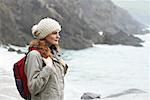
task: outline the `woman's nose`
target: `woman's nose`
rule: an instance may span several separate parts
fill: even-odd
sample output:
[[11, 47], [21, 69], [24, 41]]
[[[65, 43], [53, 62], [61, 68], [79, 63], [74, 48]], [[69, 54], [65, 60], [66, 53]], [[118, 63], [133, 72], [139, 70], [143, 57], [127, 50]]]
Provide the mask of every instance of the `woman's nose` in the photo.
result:
[[58, 32], [57, 34], [57, 38], [60, 38], [60, 34]]

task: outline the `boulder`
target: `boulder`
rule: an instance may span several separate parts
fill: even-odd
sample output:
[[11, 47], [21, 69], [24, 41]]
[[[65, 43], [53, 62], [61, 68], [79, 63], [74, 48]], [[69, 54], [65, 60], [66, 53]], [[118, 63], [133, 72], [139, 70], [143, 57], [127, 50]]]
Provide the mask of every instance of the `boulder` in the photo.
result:
[[96, 99], [100, 99], [102, 97], [100, 96], [102, 95], [89, 92], [84, 93], [81, 97], [81, 100], [87, 100]]
[[113, 45], [117, 44], [128, 45], [133, 46], [142, 47], [142, 44], [139, 43], [145, 42], [139, 38], [138, 38], [131, 34], [128, 34], [122, 31], [117, 32], [119, 33], [112, 34], [108, 32], [103, 32], [103, 43], [106, 44]]
[[16, 51], [18, 54], [25, 54], [27, 52], [24, 52], [19, 49]]
[[13, 48], [11, 47], [10, 47], [9, 46], [8, 51], [13, 52], [17, 51]]

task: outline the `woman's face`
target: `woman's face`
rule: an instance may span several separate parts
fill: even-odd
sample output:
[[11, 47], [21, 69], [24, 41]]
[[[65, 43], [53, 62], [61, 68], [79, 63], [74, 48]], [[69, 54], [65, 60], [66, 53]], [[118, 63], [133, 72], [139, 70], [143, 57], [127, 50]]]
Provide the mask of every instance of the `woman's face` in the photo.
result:
[[46, 36], [45, 40], [46, 38], [46, 41], [53, 45], [58, 45], [60, 37], [59, 32], [54, 32], [52, 33], [47, 36]]

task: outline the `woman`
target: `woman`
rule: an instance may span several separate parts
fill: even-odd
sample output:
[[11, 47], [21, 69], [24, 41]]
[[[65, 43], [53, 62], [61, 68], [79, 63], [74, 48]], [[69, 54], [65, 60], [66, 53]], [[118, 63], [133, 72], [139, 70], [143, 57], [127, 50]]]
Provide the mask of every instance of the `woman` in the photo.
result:
[[[63, 100], [64, 94], [64, 76], [66, 73], [68, 67], [60, 56], [59, 41], [60, 37], [59, 32], [61, 31], [61, 27], [57, 21], [53, 19], [49, 18], [43, 18], [38, 24], [33, 26], [32, 29], [32, 33], [36, 39], [32, 40], [30, 44], [29, 49], [33, 49], [29, 52], [27, 56], [25, 70], [25, 72], [27, 76], [28, 88], [31, 95], [31, 100]], [[34, 49], [32, 48], [36, 48], [36, 50], [32, 50]]]

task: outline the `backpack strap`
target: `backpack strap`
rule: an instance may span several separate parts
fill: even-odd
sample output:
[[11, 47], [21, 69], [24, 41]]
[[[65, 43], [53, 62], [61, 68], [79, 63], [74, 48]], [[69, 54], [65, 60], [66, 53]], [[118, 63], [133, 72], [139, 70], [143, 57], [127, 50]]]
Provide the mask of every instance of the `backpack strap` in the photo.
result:
[[32, 46], [34, 47], [29, 47], [28, 50], [29, 51], [25, 54], [27, 54], [31, 51], [34, 50], [38, 51], [42, 56], [42, 53], [39, 48], [38, 46]]
[[32, 46], [34, 47], [30, 47], [28, 48], [28, 52], [29, 52], [33, 50], [37, 50], [38, 52], [39, 48], [38, 46]]
[[29, 91], [29, 94], [26, 100], [31, 100], [31, 95]]

